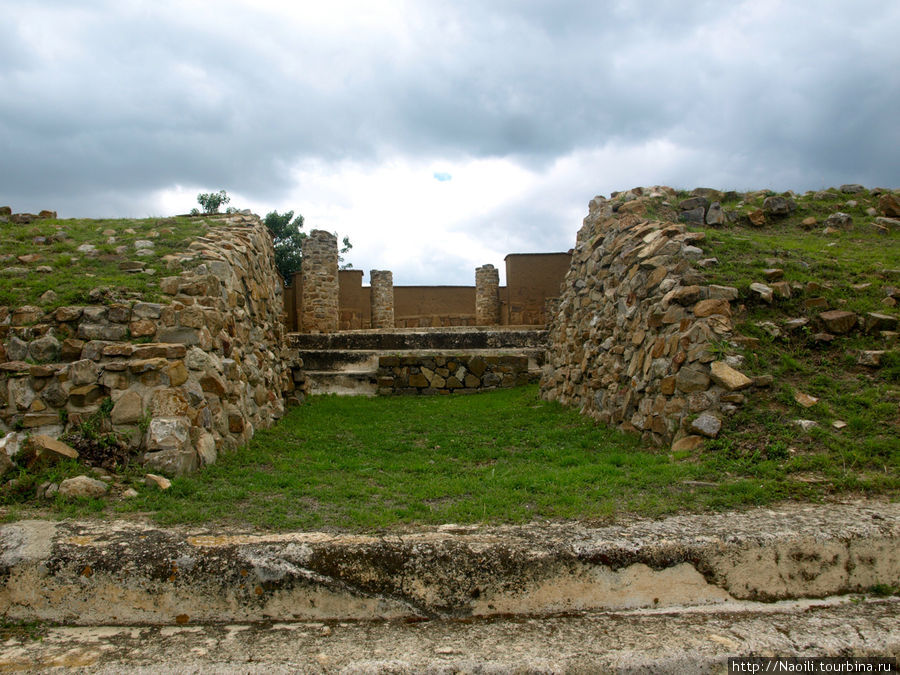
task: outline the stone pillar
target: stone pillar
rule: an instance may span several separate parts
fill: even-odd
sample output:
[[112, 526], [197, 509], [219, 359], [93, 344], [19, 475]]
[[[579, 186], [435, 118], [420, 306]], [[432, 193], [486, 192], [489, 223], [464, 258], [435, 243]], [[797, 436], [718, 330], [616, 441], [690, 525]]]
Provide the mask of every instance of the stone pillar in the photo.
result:
[[339, 321], [338, 245], [336, 236], [321, 230], [312, 230], [302, 245], [302, 315], [300, 319], [300, 331], [306, 333], [326, 333], [338, 331]]
[[371, 298], [371, 323], [373, 329], [394, 329], [394, 298], [392, 272], [384, 270], [370, 270]]
[[475, 324], [481, 326], [500, 325], [499, 270], [492, 265], [488, 264], [476, 269], [476, 304], [475, 311], [476, 319]]

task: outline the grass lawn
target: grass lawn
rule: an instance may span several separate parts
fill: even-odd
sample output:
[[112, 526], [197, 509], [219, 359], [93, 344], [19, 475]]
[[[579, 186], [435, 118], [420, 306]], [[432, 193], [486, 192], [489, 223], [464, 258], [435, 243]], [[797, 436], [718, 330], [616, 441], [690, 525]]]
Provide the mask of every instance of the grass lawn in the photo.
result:
[[[57, 497], [46, 516], [73, 517], [146, 513], [162, 524], [195, 523], [278, 529], [380, 530], [419, 524], [454, 523], [521, 523], [536, 520], [578, 519], [605, 523], [624, 515], [656, 516], [687, 510], [723, 509], [763, 504], [787, 498], [819, 499], [833, 493], [863, 492], [896, 495], [900, 482], [895, 452], [891, 472], [860, 475], [856, 469], [836, 461], [822, 462], [796, 457], [749, 457], [725, 448], [712, 448], [687, 456], [674, 457], [666, 450], [642, 449], [634, 438], [592, 423], [574, 410], [540, 400], [535, 386], [469, 396], [359, 398], [311, 397], [305, 405], [294, 409], [274, 428], [259, 432], [245, 449], [222, 456], [215, 465], [196, 475], [175, 480], [165, 493], [143, 487], [138, 466], [125, 473], [140, 495], [125, 501], [82, 500], [70, 501]], [[54, 467], [54, 475], [36, 476], [33, 480], [53, 480], [85, 471], [75, 463]], [[811, 483], [805, 477], [813, 464], [827, 479]], [[5, 507], [7, 518], [25, 517], [16, 504]]]

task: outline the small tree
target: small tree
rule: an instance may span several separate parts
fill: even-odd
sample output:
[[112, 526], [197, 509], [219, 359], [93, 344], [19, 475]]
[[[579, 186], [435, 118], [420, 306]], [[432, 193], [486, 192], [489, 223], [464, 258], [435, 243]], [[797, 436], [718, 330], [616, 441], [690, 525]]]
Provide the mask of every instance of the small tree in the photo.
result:
[[276, 210], [267, 214], [264, 221], [266, 226], [273, 238], [276, 265], [286, 284], [289, 284], [294, 273], [300, 271], [302, 262], [302, 243], [308, 235], [301, 231], [304, 223], [303, 215], [294, 216], [294, 211], [288, 211], [280, 215]]
[[[294, 211], [288, 211], [282, 214], [274, 211], [267, 214], [264, 220], [266, 226], [273, 238], [276, 266], [286, 285], [290, 284], [294, 274], [300, 271], [302, 266], [302, 245], [308, 234], [302, 231], [304, 220], [303, 216], [299, 215], [294, 219]], [[345, 263], [343, 255], [353, 249], [348, 236], [343, 237], [339, 258], [340, 269], [351, 269], [353, 264]]]
[[349, 240], [349, 236], [344, 236], [342, 243], [342, 247], [339, 252], [340, 254], [338, 259], [339, 261], [340, 269], [352, 269], [352, 263], [345, 263], [345, 258], [342, 256], [352, 249], [352, 245]]
[[197, 199], [198, 203], [203, 207], [204, 213], [209, 214], [214, 214], [218, 213], [219, 207], [230, 202], [230, 198], [227, 194], [225, 190], [221, 190], [217, 193], [202, 193], [198, 194]]

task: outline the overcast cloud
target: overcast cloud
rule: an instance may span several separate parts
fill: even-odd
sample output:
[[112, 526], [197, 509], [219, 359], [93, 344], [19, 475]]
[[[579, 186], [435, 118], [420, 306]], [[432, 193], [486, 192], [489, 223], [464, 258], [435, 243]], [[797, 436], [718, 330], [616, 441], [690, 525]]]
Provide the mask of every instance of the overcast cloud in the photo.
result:
[[900, 45], [900, 4], [894, 0], [749, 2], [409, 1], [332, 0], [328, 3], [268, 0], [114, 0], [104, 1], [0, 0], [0, 202], [18, 211], [57, 210], [61, 217], [139, 217], [187, 212], [200, 191], [228, 190], [233, 205], [264, 213], [291, 209], [303, 214], [307, 225], [348, 235], [356, 247], [348, 259], [358, 268], [393, 269], [396, 284], [472, 284], [475, 266], [490, 262], [502, 268], [505, 253], [569, 249], [592, 196], [639, 185], [804, 190], [855, 181], [873, 186], [900, 187]]

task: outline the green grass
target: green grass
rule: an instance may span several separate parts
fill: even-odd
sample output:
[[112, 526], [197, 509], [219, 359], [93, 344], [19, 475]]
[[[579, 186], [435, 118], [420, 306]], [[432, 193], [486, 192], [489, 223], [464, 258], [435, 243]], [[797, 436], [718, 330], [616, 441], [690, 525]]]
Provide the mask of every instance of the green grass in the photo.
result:
[[[720, 264], [701, 270], [706, 282], [737, 287], [740, 295], [734, 320], [737, 334], [760, 339], [754, 347], [727, 350], [744, 358], [741, 370], [750, 375], [772, 374], [776, 379], [773, 389], [755, 391], [733, 417], [727, 419], [721, 438], [708, 444], [710, 450], [747, 457], [751, 461], [786, 452], [791, 468], [838, 490], [890, 490], [900, 467], [900, 362], [897, 342], [855, 331], [826, 345], [812, 338], [820, 329], [815, 320], [821, 310], [808, 308], [804, 301], [812, 297], [824, 298], [828, 309], [842, 309], [862, 315], [872, 311], [897, 316], [897, 309], [884, 304], [885, 287], [900, 285], [890, 270], [900, 270], [900, 234], [895, 230], [885, 234], [877, 231], [866, 209], [877, 206], [877, 198], [866, 192], [850, 196], [832, 191], [825, 199], [808, 195], [796, 197], [797, 211], [786, 218], [772, 220], [761, 228], [738, 225], [698, 228], [707, 235], [701, 245], [707, 255], [717, 257]], [[762, 270], [775, 267], [784, 270], [783, 280], [794, 286], [793, 297], [766, 304], [749, 293], [750, 282], [766, 282]], [[854, 216], [854, 228], [826, 235], [822, 233], [825, 217], [839, 209]], [[758, 326], [765, 321], [780, 327], [790, 318], [809, 318], [808, 327], [774, 338]], [[882, 368], [876, 370], [855, 364], [860, 350], [887, 350]], [[725, 206], [743, 214], [762, 206], [763, 195]], [[804, 409], [793, 398], [798, 391], [820, 398], [816, 405]], [[799, 418], [818, 421], [819, 427], [806, 434], [791, 423]], [[819, 224], [807, 230], [800, 222], [811, 215]], [[848, 424], [843, 430], [833, 429], [832, 423], [839, 420]], [[858, 203], [852, 208], [845, 203], [852, 199]], [[806, 290], [809, 283], [818, 284], [818, 288]]]
[[[897, 494], [900, 477], [897, 451], [875, 446], [858, 448], [853, 458], [844, 457], [844, 449], [826, 447], [809, 457], [793, 453], [792, 433], [775, 417], [769, 421], [785, 436], [765, 452], [749, 450], [738, 440], [713, 443], [700, 450], [675, 456], [666, 449], [640, 448], [637, 439], [609, 429], [555, 403], [541, 401], [535, 386], [469, 396], [447, 397], [371, 398], [310, 397], [306, 405], [294, 409], [274, 428], [259, 432], [246, 448], [220, 456], [218, 463], [195, 475], [174, 480], [172, 488], [164, 492], [142, 486], [140, 469], [136, 465], [125, 472], [140, 496], [124, 501], [54, 499], [45, 515], [63, 517], [149, 515], [161, 524], [196, 523], [275, 529], [310, 528], [346, 531], [367, 531], [436, 523], [511, 523], [571, 519], [605, 523], [626, 515], [659, 516], [676, 512], [747, 507], [787, 499], [819, 500], [835, 493]], [[29, 492], [23, 483], [17, 497], [4, 490], [8, 518], [26, 517], [20, 505]], [[75, 464], [55, 466], [53, 475], [31, 477], [30, 486], [84, 471]], [[808, 480], [813, 470], [824, 477], [819, 481]]]
[[[158, 301], [157, 278], [165, 275], [164, 255], [187, 253], [187, 243], [206, 232], [207, 226], [205, 219], [180, 217], [176, 218], [131, 220], [51, 219], [38, 220], [26, 225], [4, 224], [0, 229], [0, 249], [3, 253], [0, 265], [0, 305], [15, 308], [25, 305], [37, 305], [48, 311], [60, 306], [88, 304], [90, 290], [100, 287], [112, 288], [115, 299], [139, 298], [148, 301]], [[155, 275], [120, 272], [119, 263], [127, 261], [145, 261], [148, 267], [157, 270]], [[146, 238], [154, 243], [154, 255], [142, 258], [135, 255], [134, 242]], [[92, 257], [76, 251], [85, 242], [97, 247], [97, 255]], [[40, 296], [51, 288], [58, 296], [52, 302], [40, 302]], [[25, 268], [29, 271], [25, 276], [11, 275], [4, 270], [14, 267]], [[41, 258], [33, 262], [19, 262], [18, 256], [37, 253]], [[49, 239], [61, 229], [68, 237], [58, 242]], [[115, 241], [110, 244], [104, 230], [115, 230]], [[36, 237], [47, 237], [47, 243], [34, 243]], [[116, 248], [122, 246], [127, 248], [126, 253], [116, 253]], [[49, 271], [38, 272], [37, 267], [49, 267]]]

